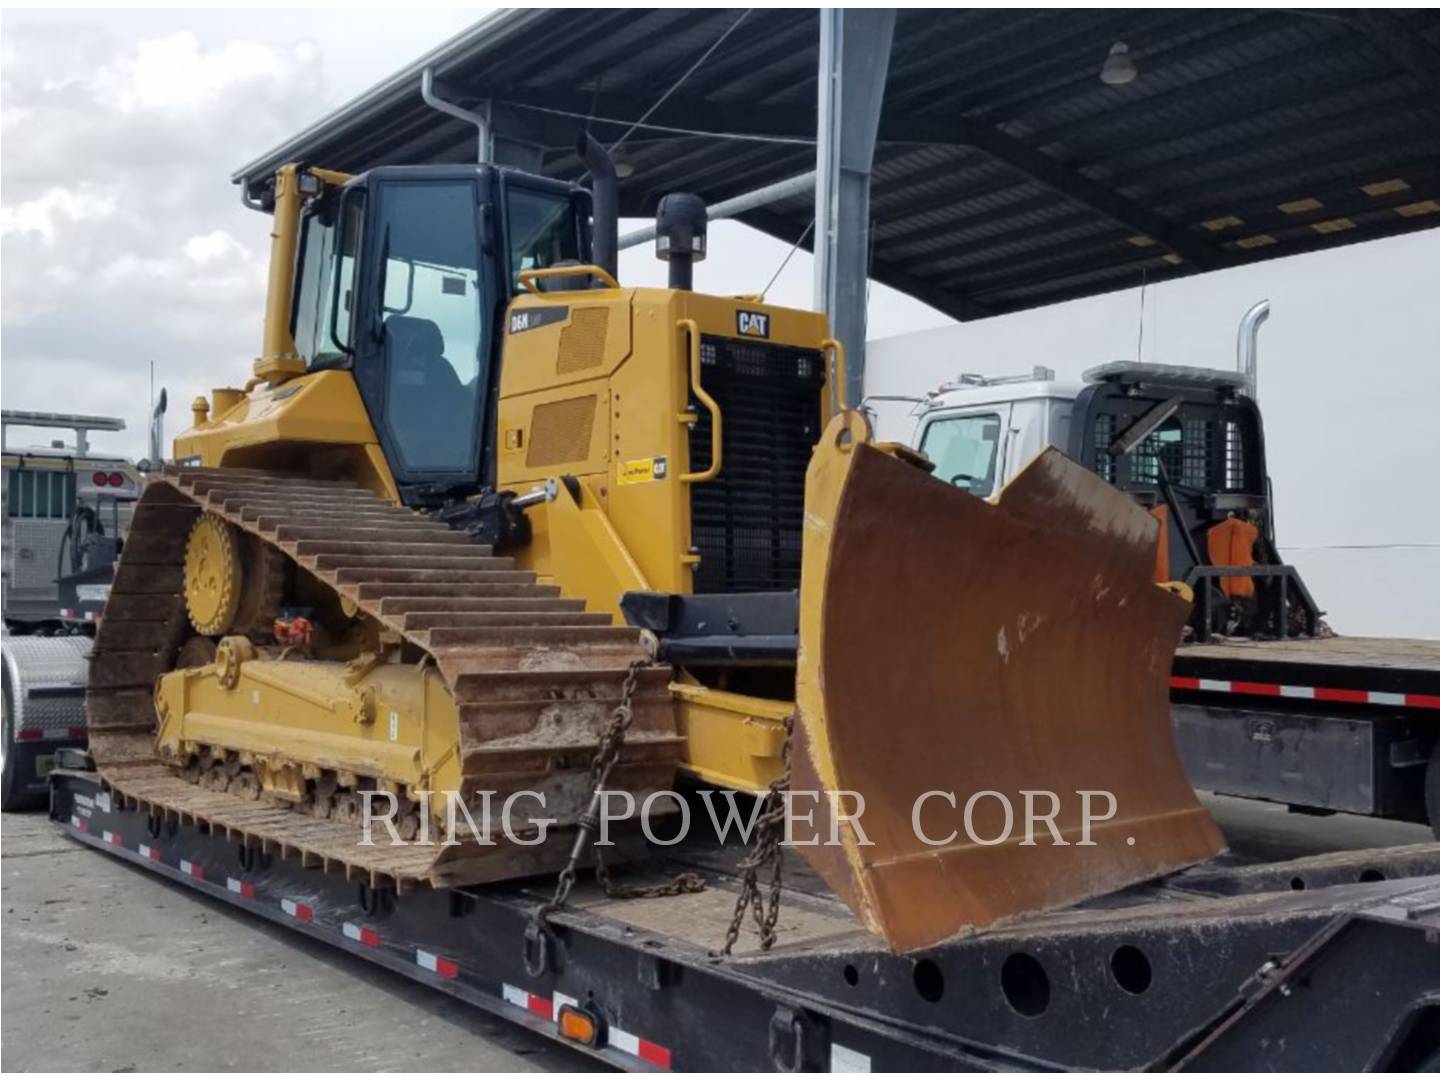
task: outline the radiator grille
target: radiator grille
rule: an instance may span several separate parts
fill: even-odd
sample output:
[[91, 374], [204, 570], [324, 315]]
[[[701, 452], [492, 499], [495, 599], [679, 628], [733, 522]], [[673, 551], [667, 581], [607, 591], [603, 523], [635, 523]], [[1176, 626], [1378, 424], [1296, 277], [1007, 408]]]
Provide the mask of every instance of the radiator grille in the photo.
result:
[[589, 456], [597, 397], [591, 395], [541, 404], [535, 408], [532, 415], [532, 429], [526, 459], [527, 467], [540, 467], [587, 460]]
[[[692, 539], [701, 559], [695, 575], [695, 591], [701, 593], [783, 590], [799, 587], [805, 472], [821, 428], [821, 389], [825, 374], [821, 352], [706, 336], [701, 345], [702, 381], [722, 411], [722, 468], [715, 480], [691, 485]], [[696, 403], [699, 419], [690, 434], [691, 470], [700, 471], [710, 464], [711, 424], [708, 411]]]

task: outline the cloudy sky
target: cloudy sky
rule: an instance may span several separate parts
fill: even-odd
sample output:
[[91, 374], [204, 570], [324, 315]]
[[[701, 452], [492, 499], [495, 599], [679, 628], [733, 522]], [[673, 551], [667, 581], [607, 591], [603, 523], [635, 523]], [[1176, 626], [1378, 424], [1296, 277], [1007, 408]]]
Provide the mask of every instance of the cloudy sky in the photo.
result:
[[[258, 346], [268, 240], [266, 219], [241, 207], [229, 173], [474, 21], [483, 9], [456, 10], [227, 12], [149, 11], [5, 12], [0, 23], [0, 387], [6, 407], [122, 415], [130, 429], [101, 445], [136, 456], [144, 454], [149, 364], [171, 395], [170, 435], [185, 424], [190, 399], [214, 386], [243, 384]], [[1279, 510], [1280, 537], [1342, 632], [1440, 635], [1440, 426], [1434, 418], [1440, 394], [1440, 229], [1425, 233], [1173, 283], [1151, 290], [1146, 299], [1145, 359], [1229, 366], [1236, 321], [1250, 302], [1269, 295], [1276, 308], [1262, 339], [1261, 394]], [[1121, 293], [957, 328], [925, 306], [877, 285], [871, 295], [871, 338], [939, 328], [935, 333], [877, 347], [871, 392], [920, 392], [963, 370], [1014, 372], [1042, 362], [1071, 376], [1099, 361], [1134, 357], [1139, 306], [1135, 293]], [[718, 293], [755, 292], [781, 264], [788, 249], [733, 222], [712, 229], [711, 258], [698, 270], [697, 286]], [[776, 302], [810, 306], [809, 258], [800, 252], [769, 294]], [[664, 272], [645, 249], [622, 258], [622, 276], [633, 282], [662, 282]]]

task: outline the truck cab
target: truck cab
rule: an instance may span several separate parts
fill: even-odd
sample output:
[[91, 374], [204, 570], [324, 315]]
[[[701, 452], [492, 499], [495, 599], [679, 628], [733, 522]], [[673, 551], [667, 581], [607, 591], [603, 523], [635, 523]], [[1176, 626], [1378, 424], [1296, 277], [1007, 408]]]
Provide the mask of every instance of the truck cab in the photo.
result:
[[1079, 383], [1057, 379], [1053, 370], [1039, 366], [1027, 375], [992, 377], [966, 373], [918, 402], [912, 411], [913, 427], [901, 440], [924, 453], [935, 466], [935, 475], [980, 497], [991, 498], [1046, 446], [1067, 449], [1075, 401], [1085, 387]]

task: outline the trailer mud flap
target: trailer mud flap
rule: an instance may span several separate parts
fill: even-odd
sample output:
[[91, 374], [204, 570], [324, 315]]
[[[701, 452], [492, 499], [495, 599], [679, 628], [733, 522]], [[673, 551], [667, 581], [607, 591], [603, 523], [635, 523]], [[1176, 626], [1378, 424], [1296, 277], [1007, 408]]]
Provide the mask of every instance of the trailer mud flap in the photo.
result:
[[1168, 683], [1172, 655], [1188, 610], [1185, 601], [1151, 583], [1157, 523], [1122, 494], [1053, 449], [1042, 453], [991, 503], [935, 479], [899, 448], [873, 445], [865, 418], [843, 412], [828, 425], [807, 474], [797, 691], [798, 719], [792, 781], [795, 820], [814, 810], [814, 832], [796, 825], [797, 849], [873, 931], [898, 951], [930, 946], [965, 929], [1090, 898], [1207, 859], [1222, 850], [1221, 833], [1197, 800], [1181, 768], [1171, 732]]

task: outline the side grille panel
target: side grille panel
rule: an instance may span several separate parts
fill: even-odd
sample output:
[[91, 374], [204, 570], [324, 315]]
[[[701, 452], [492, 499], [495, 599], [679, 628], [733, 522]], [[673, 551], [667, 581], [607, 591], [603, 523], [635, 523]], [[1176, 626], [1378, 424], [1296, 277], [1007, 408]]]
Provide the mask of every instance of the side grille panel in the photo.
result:
[[561, 332], [557, 358], [557, 374], [563, 375], [600, 366], [603, 361], [608, 327], [608, 309], [603, 307], [575, 309], [570, 325]]
[[597, 399], [593, 395], [540, 404], [534, 409], [531, 439], [526, 458], [526, 467], [547, 466], [586, 460], [589, 456]]
[[[702, 379], [706, 390], [719, 404], [723, 418], [722, 470], [714, 480], [691, 485], [692, 540], [701, 558], [695, 577], [696, 593], [767, 591], [799, 588], [805, 472], [821, 429], [821, 388], [826, 370], [819, 351], [705, 336], [701, 345]], [[702, 470], [710, 463], [711, 423], [708, 411], [693, 401], [699, 418], [690, 435], [691, 469]]]

